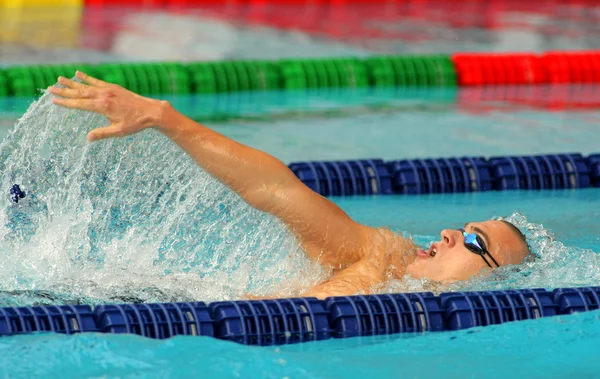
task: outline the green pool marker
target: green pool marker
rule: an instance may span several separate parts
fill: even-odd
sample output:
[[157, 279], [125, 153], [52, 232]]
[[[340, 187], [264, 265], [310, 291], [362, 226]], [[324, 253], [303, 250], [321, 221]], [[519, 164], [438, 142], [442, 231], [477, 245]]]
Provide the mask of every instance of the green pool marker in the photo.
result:
[[154, 64], [148, 63], [150, 64], [145, 64], [140, 67], [145, 71], [147, 77], [148, 83], [149, 93], [153, 95], [157, 95], [162, 94], [161, 82], [158, 73]]
[[36, 92], [36, 86], [35, 79], [32, 74], [27, 67], [11, 67], [5, 70], [5, 74], [7, 81], [9, 95], [29, 97], [31, 96], [35, 96]]
[[181, 84], [177, 75], [177, 73], [172, 65], [168, 63], [162, 63], [160, 66], [162, 81], [165, 94], [178, 94], [180, 90]]
[[297, 89], [303, 89], [307, 87], [306, 76], [303, 68], [301, 64], [297, 62], [293, 61], [280, 61], [280, 67], [281, 71], [283, 88], [288, 90]]
[[168, 79], [169, 89], [169, 94], [190, 94], [191, 85], [189, 76], [188, 72], [182, 64], [178, 63], [165, 63], [164, 65]]
[[33, 95], [35, 96], [39, 95], [38, 90], [44, 87], [45, 80], [44, 75], [39, 69], [38, 67], [34, 66], [30, 66], [26, 68], [26, 73], [27, 71], [28, 75], [32, 77], [35, 85], [35, 89]]
[[214, 72], [212, 68], [209, 64], [201, 63], [194, 66], [191, 76], [192, 92], [200, 94], [211, 93], [217, 92], [217, 83], [215, 77]]
[[120, 66], [123, 73], [125, 77], [126, 84], [126, 88], [136, 93], [140, 93], [140, 87], [138, 79], [134, 69], [132, 68], [130, 64], [125, 63], [121, 63]]
[[156, 63], [153, 65], [159, 81], [160, 93], [166, 95], [171, 93], [171, 88], [169, 74], [168, 70], [163, 63]]
[[349, 74], [349, 78], [353, 79], [354, 83], [353, 87], [359, 88], [363, 88], [369, 86], [369, 81], [366, 66], [364, 62], [357, 59], [347, 59], [346, 65]]
[[433, 62], [436, 67], [436, 72], [440, 82], [442, 86], [446, 86], [455, 87], [457, 84], [456, 70], [454, 64], [448, 56], [433, 56]]
[[76, 72], [78, 70], [83, 72], [91, 76], [96, 77], [98, 76], [97, 72], [96, 67], [86, 64], [70, 64], [63, 67], [64, 71], [64, 76], [68, 78], [71, 78], [75, 76]]
[[101, 69], [97, 72], [102, 72], [102, 77], [99, 78], [105, 81], [112, 83], [117, 84], [127, 89], [127, 82], [126, 77], [122, 69], [119, 65], [113, 64], [103, 64]]
[[248, 89], [251, 91], [260, 90], [264, 89], [264, 86], [259, 79], [259, 74], [257, 69], [253, 62], [244, 61], [239, 63], [244, 66], [243, 67], [247, 75], [248, 83]]
[[301, 62], [302, 67], [305, 74], [306, 82], [306, 88], [312, 89], [313, 88], [319, 88], [321, 84], [319, 78], [320, 78], [318, 70], [320, 69], [319, 64], [314, 64], [311, 60], [307, 60]]
[[131, 64], [130, 68], [135, 76], [136, 81], [138, 85], [139, 90], [139, 94], [144, 95], [150, 95], [150, 90], [147, 75], [143, 68], [143, 64]]
[[279, 66], [277, 64], [270, 62], [263, 62], [256, 65], [258, 69], [260, 77], [264, 82], [266, 86], [265, 89], [272, 90], [283, 88], [283, 76]]
[[391, 57], [383, 59], [388, 59], [393, 69], [394, 75], [394, 86], [401, 86], [414, 85], [413, 83], [415, 80], [415, 75], [413, 67], [405, 62], [405, 60], [400, 57]]
[[395, 85], [395, 74], [394, 69], [391, 63], [386, 58], [385, 60], [380, 57], [376, 57], [374, 58], [370, 58], [365, 61], [365, 64], [367, 68], [367, 72], [369, 79], [369, 85], [376, 87], [390, 87]]
[[[337, 88], [342, 87], [340, 76], [340, 73], [335, 63], [330, 60], [323, 60], [323, 64], [326, 70], [329, 80], [329, 87], [332, 87]], [[344, 85], [345, 88], [348, 85]]]
[[429, 57], [422, 57], [421, 59], [421, 63], [424, 68], [427, 81], [429, 86], [440, 86], [435, 66], [431, 58]]
[[43, 85], [42, 89], [45, 89], [50, 86], [55, 84], [57, 81], [57, 76], [55, 73], [55, 68], [56, 67], [47, 65], [49, 66], [43, 65], [45, 66], [39, 66], [39, 69], [44, 79]]
[[68, 77], [66, 78], [71, 78], [75, 75], [75, 71], [69, 72], [69, 68], [72, 66], [62, 64], [60, 65], [53, 65], [47, 66], [47, 69], [52, 79], [52, 83], [51, 85], [55, 84], [57, 81], [59, 76]]
[[247, 68], [246, 62], [232, 62], [232, 65], [236, 71], [237, 76], [238, 78], [238, 82], [240, 90], [245, 92], [253, 90], [252, 83], [251, 85], [250, 75]]
[[398, 80], [401, 78], [397, 77], [397, 85], [416, 86], [420, 85], [421, 81], [419, 77], [419, 73], [411, 59], [406, 57], [397, 57], [395, 60], [397, 64], [404, 68], [403, 69], [405, 74], [406, 82], [402, 85]]
[[49, 65], [45, 67], [48, 71], [52, 79], [52, 84], [54, 84], [57, 82], [58, 76], [66, 76], [66, 74], [65, 69], [66, 65], [58, 64], [60, 65]]
[[341, 87], [346, 88], [351, 86], [351, 81], [354, 82], [349, 69], [348, 70], [348, 65], [345, 60], [341, 59], [333, 59], [329, 61], [331, 65], [335, 66], [336, 72], [338, 73], [339, 85]]
[[226, 72], [220, 63], [214, 63], [210, 65], [213, 71], [216, 82], [217, 93], [224, 93], [228, 92], [229, 85], [228, 84], [228, 79], [226, 75]]
[[9, 95], [8, 80], [3, 70], [0, 70], [0, 97], [6, 97]]
[[146, 70], [144, 69], [145, 63], [141, 63], [136, 63], [129, 64], [134, 74], [140, 90], [139, 94], [146, 96], [150, 95], [151, 93], [149, 82]]
[[430, 80], [430, 74], [427, 70], [427, 67], [424, 62], [424, 58], [419, 56], [408, 58], [413, 64], [417, 73], [417, 77], [419, 80], [419, 86], [429, 86], [433, 84]]
[[105, 80], [103, 79], [107, 73], [107, 69], [106, 69], [105, 65], [97, 65], [95, 68], [96, 77], [101, 80]]
[[32, 78], [27, 77], [23, 77], [14, 80], [9, 83], [9, 94], [14, 96], [21, 97], [35, 97], [36, 88], [35, 84]]
[[240, 79], [238, 76], [237, 71], [233, 63], [229, 62], [224, 62], [223, 65], [228, 81], [228, 92], [237, 92], [241, 90], [241, 86]]
[[15, 93], [31, 95], [38, 95], [38, 89], [43, 89], [55, 83], [58, 76], [72, 77], [77, 69], [106, 81], [113, 82], [143, 95], [202, 93], [222, 93], [285, 89], [346, 88], [409, 86], [457, 86], [456, 70], [449, 56], [443, 55], [430, 56], [377, 56], [365, 58], [297, 59], [285, 59], [277, 61], [253, 60], [214, 62], [209, 63], [197, 62], [184, 65], [176, 62], [148, 63], [123, 63], [88, 65], [66, 64], [13, 67], [3, 70], [4, 74], [0, 81], [0, 96], [9, 96]]
[[192, 89], [193, 93], [203, 94], [216, 93], [217, 91], [217, 85], [214, 74], [213, 74], [212, 70], [205, 72], [199, 72], [195, 74], [192, 80], [192, 84], [193, 88]]
[[329, 73], [326, 67], [324, 62], [321, 60], [312, 60], [312, 63], [315, 69], [318, 84], [317, 88], [328, 88], [330, 85], [330, 80]]

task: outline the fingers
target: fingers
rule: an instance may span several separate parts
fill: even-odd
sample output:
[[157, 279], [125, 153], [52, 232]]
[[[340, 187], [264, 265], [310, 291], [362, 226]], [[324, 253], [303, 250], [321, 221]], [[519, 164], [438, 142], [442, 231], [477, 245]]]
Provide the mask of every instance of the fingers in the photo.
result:
[[105, 82], [98, 79], [92, 77], [80, 71], [76, 71], [76, 77], [89, 84], [93, 86], [100, 87], [107, 87], [109, 84]]
[[88, 111], [98, 112], [99, 108], [97, 100], [76, 98], [72, 99], [64, 98], [52, 98], [53, 103], [64, 107], [81, 110]]
[[[108, 87], [110, 84], [100, 80], [92, 77], [82, 72], [78, 71], [76, 73], [77, 78], [92, 86], [103, 88]], [[84, 88], [89, 87], [84, 84], [77, 82], [73, 80], [60, 76], [58, 79], [58, 83], [63, 85], [68, 88], [75, 89], [80, 88]]]
[[67, 78], [60, 76], [58, 79], [58, 83], [65, 86], [65, 87], [73, 89], [80, 88], [86, 88], [87, 86], [83, 84]]
[[81, 86], [74, 89], [68, 88], [50, 87], [49, 92], [55, 95], [70, 99], [87, 99], [94, 98], [96, 95], [95, 91], [90, 87], [85, 86]]
[[117, 124], [106, 127], [96, 128], [88, 133], [87, 139], [91, 142], [114, 137], [119, 137], [123, 135], [122, 128], [120, 124]]

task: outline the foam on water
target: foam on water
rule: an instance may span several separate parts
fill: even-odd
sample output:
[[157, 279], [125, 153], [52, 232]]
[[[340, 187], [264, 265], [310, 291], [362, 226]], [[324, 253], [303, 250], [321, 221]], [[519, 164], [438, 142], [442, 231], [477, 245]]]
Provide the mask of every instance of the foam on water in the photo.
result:
[[[32, 105], [0, 147], [0, 167], [3, 173], [1, 187], [7, 190], [16, 182], [28, 195], [16, 205], [5, 195], [0, 212], [0, 250], [4, 257], [0, 270], [0, 288], [7, 291], [48, 291], [40, 299], [39, 292], [19, 299], [24, 303], [43, 301], [47, 295], [53, 303], [79, 298], [86, 302], [114, 300], [149, 301], [206, 300], [236, 298], [248, 292], [292, 294], [322, 278], [322, 269], [302, 256], [294, 237], [277, 219], [249, 207], [244, 201], [198, 167], [184, 152], [155, 131], [147, 131], [133, 136], [90, 144], [86, 142], [87, 131], [108, 123], [103, 117], [89, 113], [64, 109], [51, 103], [49, 94], [45, 94]], [[4, 303], [14, 303], [14, 299], [5, 299]]]

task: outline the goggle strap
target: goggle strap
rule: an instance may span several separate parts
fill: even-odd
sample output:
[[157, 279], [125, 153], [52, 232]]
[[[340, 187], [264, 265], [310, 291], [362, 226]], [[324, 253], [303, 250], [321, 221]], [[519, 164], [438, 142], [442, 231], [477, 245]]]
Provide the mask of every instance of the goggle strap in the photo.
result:
[[477, 254], [480, 255], [485, 262], [488, 266], [488, 267], [492, 268], [492, 267], [488, 261], [485, 256], [485, 254]]
[[[489, 256], [496, 266], [496, 267], [500, 267], [500, 266], [490, 253], [488, 251], [487, 255]], [[486, 262], [487, 264], [487, 261]]]

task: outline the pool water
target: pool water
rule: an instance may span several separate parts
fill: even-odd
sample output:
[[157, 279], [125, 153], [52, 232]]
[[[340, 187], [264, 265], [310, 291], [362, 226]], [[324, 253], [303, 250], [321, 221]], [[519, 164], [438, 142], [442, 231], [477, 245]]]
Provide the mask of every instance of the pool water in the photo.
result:
[[152, 340], [137, 336], [86, 334], [67, 337], [49, 334], [13, 337], [0, 340], [5, 377], [20, 377], [41, 376], [51, 378], [81, 378], [116, 377], [123, 378], [177, 378], [182, 377], [239, 378], [346, 378], [350, 379], [407, 377], [412, 378], [442, 377], [451, 379], [524, 377], [531, 378], [596, 378], [599, 366], [596, 356], [597, 341], [600, 336], [600, 312], [585, 313], [451, 332], [409, 335], [355, 338], [275, 347], [249, 347], [204, 337], [177, 337], [167, 340]]
[[[208, 175], [161, 135], [151, 131], [127, 138], [88, 145], [84, 137], [91, 128], [106, 124], [101, 117], [54, 107], [46, 94], [21, 117], [33, 99], [7, 99], [0, 102], [0, 123], [4, 140], [0, 147], [1, 189], [19, 182], [29, 196], [15, 207], [6, 196], [0, 208], [0, 306], [43, 304], [184, 301], [236, 299], [249, 292], [259, 294], [282, 293], [292, 296], [325, 278], [327, 273], [303, 256], [291, 234], [278, 221], [251, 208]], [[93, 334], [74, 336], [40, 334], [0, 339], [0, 377], [91, 378], [103, 377], [318, 378], [412, 377], [486, 378], [523, 377], [537, 378], [596, 377], [600, 366], [595, 355], [600, 325], [598, 311], [455, 332], [326, 341], [301, 345], [259, 348], [243, 346], [204, 337], [179, 337], [160, 342], [135, 336]], [[180, 111], [241, 142], [270, 153], [283, 161], [371, 158], [395, 159], [406, 158], [579, 152], [585, 154], [599, 152], [598, 115], [594, 107], [540, 107], [495, 99], [466, 101], [469, 90], [418, 90], [394, 89], [390, 91], [250, 94], [169, 98]], [[412, 18], [396, 25], [387, 18], [366, 20], [363, 27], [394, 33], [394, 38], [351, 34], [352, 30], [322, 35], [263, 27], [246, 28], [233, 21], [212, 23], [211, 36], [220, 33], [221, 44], [197, 41], [206, 32], [187, 16], [167, 16], [149, 12], [106, 13], [100, 17], [111, 25], [123, 19], [122, 30], [86, 29], [82, 37], [115, 38], [110, 49], [58, 49], [42, 51], [48, 62], [159, 59], [167, 52], [173, 60], [389, 53], [568, 49], [594, 47], [599, 38], [592, 11], [581, 23], [577, 5], [563, 6], [542, 15], [530, 10], [501, 12], [497, 29], [476, 23], [480, 8], [444, 13], [451, 21]], [[598, 285], [600, 281], [600, 193], [598, 189], [533, 192], [514, 191], [442, 195], [333, 198], [356, 221], [409, 234], [423, 245], [437, 239], [441, 229], [498, 216], [507, 217], [525, 230], [539, 258], [515, 273], [509, 269], [453, 286], [448, 290], [465, 290]], [[422, 291], [428, 283], [407, 278], [389, 283], [383, 291]], [[39, 60], [40, 50], [10, 47], [10, 64]], [[173, 44], [173, 35], [143, 34], [147, 22], [188, 34], [182, 43]], [[566, 92], [577, 93], [578, 88], [565, 85]]]
[[[0, 163], [5, 171], [3, 187], [17, 181], [30, 191], [29, 199], [16, 207], [6, 203], [2, 214], [4, 227], [0, 247], [6, 257], [1, 276], [2, 305], [12, 305], [141, 301], [172, 301], [236, 299], [248, 292], [268, 294], [281, 289], [290, 296], [322, 279], [326, 273], [303, 257], [289, 233], [274, 219], [252, 209], [199, 169], [189, 158], [158, 133], [148, 132], [127, 138], [89, 145], [85, 141], [86, 131], [105, 122], [101, 117], [54, 107], [46, 94], [32, 107], [1, 146]], [[548, 377], [545, 354], [560, 354], [565, 365], [561, 370], [582, 376], [591, 371], [566, 356], [593, 342], [593, 330], [600, 328], [596, 313], [581, 315], [505, 325], [487, 329], [377, 340], [361, 339], [265, 349], [246, 347], [205, 338], [176, 338], [159, 343], [134, 336], [65, 336], [43, 335], [4, 338], [0, 344], [5, 349], [0, 362], [13, 375], [40, 373], [57, 378], [70, 371], [73, 377], [117, 376], [172, 377], [206, 374], [212, 377], [363, 377], [377, 365], [375, 376], [388, 377], [404, 371], [410, 377], [427, 377], [455, 369], [457, 377], [510, 376], [516, 359], [531, 376]], [[306, 105], [302, 112], [275, 117], [271, 124], [267, 119], [238, 119], [208, 124], [216, 130], [252, 146], [263, 149], [285, 161], [374, 157], [393, 158], [436, 156], [522, 154], [571, 151], [594, 152], [597, 145], [596, 114], [569, 110], [551, 114], [530, 109], [474, 114], [416, 99], [413, 106], [378, 112], [356, 111], [355, 105], [336, 115], [323, 115]], [[469, 281], [451, 289], [492, 289], [594, 285], [600, 281], [598, 228], [600, 197], [597, 189], [535, 192], [514, 191], [441, 195], [332, 198], [357, 221], [409, 233], [423, 245], [436, 239], [441, 228], [461, 226], [466, 221], [505, 215], [526, 230], [541, 258], [507, 280], [506, 273]], [[388, 283], [384, 291], [422, 291], [428, 283], [407, 279]], [[534, 131], [547, 127], [542, 143]], [[513, 144], [515, 134], [529, 136]], [[530, 359], [524, 362], [518, 351], [527, 352]], [[586, 355], [578, 353], [576, 361], [586, 361]], [[565, 124], [578, 131], [568, 135]], [[568, 151], [563, 141], [572, 135]], [[539, 347], [539, 355], [531, 353], [531, 346]], [[50, 362], [41, 367], [29, 362]], [[464, 355], [473, 348], [478, 354]]]

